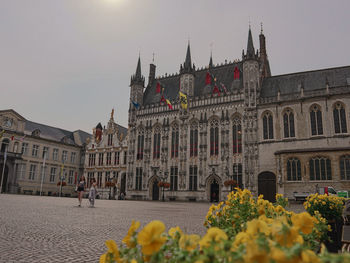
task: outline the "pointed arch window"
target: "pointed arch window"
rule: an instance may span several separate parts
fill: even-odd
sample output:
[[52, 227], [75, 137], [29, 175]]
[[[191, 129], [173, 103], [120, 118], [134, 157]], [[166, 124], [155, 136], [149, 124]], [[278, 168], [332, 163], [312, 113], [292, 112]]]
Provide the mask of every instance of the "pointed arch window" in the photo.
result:
[[193, 157], [198, 156], [198, 126], [196, 122], [192, 123], [190, 131], [190, 157]]
[[108, 134], [108, 146], [112, 146], [113, 140], [113, 134]]
[[333, 111], [334, 123], [335, 133], [347, 133], [347, 128], [346, 115], [344, 107], [341, 103], [336, 103], [334, 106]]
[[310, 159], [309, 163], [310, 173], [310, 180], [332, 180], [331, 163], [330, 159], [323, 157], [316, 157], [311, 159]]
[[153, 159], [159, 159], [160, 157], [160, 131], [159, 126], [155, 131], [154, 135], [153, 144]]
[[323, 133], [322, 114], [320, 107], [317, 105], [313, 105], [310, 111], [311, 130], [312, 135], [322, 135]]
[[295, 158], [291, 158], [287, 160], [287, 180], [290, 181], [301, 181], [301, 164], [299, 159]]
[[179, 125], [175, 124], [174, 125], [172, 128], [172, 133], [171, 150], [171, 158], [175, 158], [178, 157], [179, 143], [179, 131], [178, 126]]
[[273, 118], [271, 112], [268, 112], [264, 114], [263, 119], [263, 137], [266, 141], [268, 139], [272, 139], [274, 138], [273, 127]]
[[217, 156], [219, 151], [219, 134], [218, 121], [216, 120], [212, 120], [210, 126], [211, 126], [210, 131], [210, 155], [213, 156]]
[[288, 109], [287, 109], [283, 115], [284, 133], [284, 137], [287, 138], [295, 137], [294, 119], [294, 115], [292, 110]]
[[143, 159], [144, 147], [144, 132], [145, 131], [141, 130], [139, 132], [137, 143], [137, 160], [141, 160]]
[[242, 134], [241, 119], [239, 118], [235, 118], [233, 121], [232, 131], [233, 139], [233, 154], [242, 153]]
[[340, 158], [340, 174], [341, 180], [350, 180], [350, 155], [345, 155]]

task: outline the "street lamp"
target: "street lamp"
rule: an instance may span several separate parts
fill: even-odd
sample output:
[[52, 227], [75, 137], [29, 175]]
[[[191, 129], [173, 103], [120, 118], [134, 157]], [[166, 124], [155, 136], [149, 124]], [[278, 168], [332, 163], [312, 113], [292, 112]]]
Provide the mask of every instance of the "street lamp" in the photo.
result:
[[164, 191], [166, 180], [168, 176], [168, 173], [166, 172], [164, 172], [164, 174], [161, 178], [163, 182], [162, 183], [162, 193], [163, 191], [162, 196], [162, 201], [164, 202], [165, 200], [164, 195]]

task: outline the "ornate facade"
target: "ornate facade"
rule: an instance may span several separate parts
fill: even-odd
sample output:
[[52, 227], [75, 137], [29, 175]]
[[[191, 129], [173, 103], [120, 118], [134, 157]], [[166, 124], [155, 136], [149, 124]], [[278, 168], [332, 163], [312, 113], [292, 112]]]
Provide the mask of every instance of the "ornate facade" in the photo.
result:
[[[63, 196], [70, 196], [75, 195], [74, 190], [77, 178], [82, 175], [83, 171], [85, 147], [86, 140], [92, 135], [80, 130], [72, 132], [57, 128], [29, 121], [13, 110], [0, 110], [0, 140], [1, 144], [0, 159], [0, 179], [1, 181], [2, 171], [4, 175], [2, 187], [2, 192], [11, 193], [40, 194], [41, 190], [43, 195], [58, 195], [61, 191]], [[62, 188], [59, 185], [63, 181]]]
[[[256, 194], [264, 194], [265, 198], [273, 200], [276, 192], [284, 193], [291, 199], [295, 191], [314, 192], [315, 187], [332, 186], [338, 190], [350, 189], [350, 138], [349, 134], [350, 110], [350, 66], [272, 76], [267, 54], [264, 34], [260, 32], [259, 39], [260, 49], [255, 51], [252, 35], [249, 28], [247, 50], [242, 52], [242, 59], [215, 65], [211, 56], [208, 67], [197, 69], [191, 61], [190, 46], [188, 45], [185, 61], [180, 67], [180, 73], [155, 78], [156, 65], [151, 64], [147, 87], [141, 72], [140, 57], [138, 62], [136, 72], [131, 78], [130, 93], [128, 153], [127, 174], [127, 195], [134, 199], [158, 200], [164, 195], [167, 200], [221, 200], [231, 188], [232, 183], [251, 190]], [[163, 193], [158, 182], [166, 182], [171, 185]], [[186, 95], [188, 100], [180, 100], [180, 92]]]
[[88, 187], [89, 187], [91, 178], [96, 178], [98, 190], [97, 191], [100, 197], [105, 199], [110, 198], [114, 198], [116, 196], [126, 192], [126, 174], [127, 152], [127, 143], [128, 139], [127, 134], [127, 129], [114, 122], [114, 110], [112, 110], [111, 116], [107, 126], [103, 128], [100, 122], [93, 130], [93, 134], [92, 138], [88, 143], [86, 147], [84, 171], [84, 175], [87, 180]]

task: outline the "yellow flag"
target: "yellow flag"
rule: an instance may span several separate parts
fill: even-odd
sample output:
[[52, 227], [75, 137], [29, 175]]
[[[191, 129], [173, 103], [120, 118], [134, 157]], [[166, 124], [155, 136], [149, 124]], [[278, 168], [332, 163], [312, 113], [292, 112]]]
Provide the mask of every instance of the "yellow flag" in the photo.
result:
[[181, 105], [183, 109], [187, 109], [187, 103], [188, 105], [187, 100], [187, 95], [181, 92], [179, 92], [179, 94]]
[[2, 138], [5, 131], [6, 130], [2, 130], [0, 133], [0, 140]]

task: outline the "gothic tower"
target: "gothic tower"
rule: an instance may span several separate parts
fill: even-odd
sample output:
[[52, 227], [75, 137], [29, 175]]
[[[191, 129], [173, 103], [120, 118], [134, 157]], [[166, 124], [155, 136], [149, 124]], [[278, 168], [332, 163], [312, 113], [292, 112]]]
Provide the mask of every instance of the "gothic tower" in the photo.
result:
[[258, 157], [258, 129], [257, 106], [257, 100], [259, 96], [260, 84], [260, 80], [258, 55], [254, 48], [253, 40], [250, 27], [249, 26], [247, 49], [245, 54], [243, 53], [243, 75], [244, 97], [244, 101], [245, 105], [243, 122], [244, 132], [243, 138], [244, 144], [244, 166], [245, 186], [255, 192], [257, 188]]
[[194, 94], [194, 77], [195, 67], [196, 66], [192, 65], [191, 58], [190, 49], [190, 45], [188, 42], [186, 57], [185, 61], [183, 65], [180, 65], [180, 75], [181, 73], [180, 82], [180, 91], [185, 94], [187, 94], [191, 98]]

